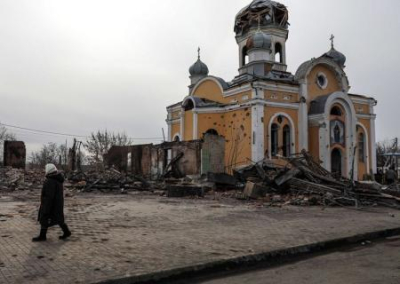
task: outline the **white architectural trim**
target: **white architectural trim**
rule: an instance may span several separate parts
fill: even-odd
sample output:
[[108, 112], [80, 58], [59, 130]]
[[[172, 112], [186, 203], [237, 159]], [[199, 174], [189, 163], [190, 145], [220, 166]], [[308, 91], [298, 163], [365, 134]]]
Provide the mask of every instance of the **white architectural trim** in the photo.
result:
[[[305, 84], [301, 84], [300, 89], [300, 103], [298, 115], [299, 127], [299, 144], [300, 150], [304, 150], [308, 151], [309, 147], [308, 142], [309, 136], [308, 119], [308, 106], [306, 102], [307, 102], [308, 96], [308, 86]], [[304, 100], [303, 102], [301, 101]]]
[[357, 114], [357, 118], [363, 119], [367, 119], [367, 120], [371, 119], [375, 119], [376, 117], [376, 115], [374, 114]]
[[272, 84], [273, 83], [260, 82], [256, 82], [254, 85], [254, 87], [261, 87], [266, 90], [273, 91], [290, 93], [297, 94], [298, 96], [300, 89], [298, 86], [292, 86], [278, 85], [278, 83]]
[[193, 111], [193, 140], [197, 140], [198, 138], [198, 113]]
[[349, 96], [350, 98], [354, 103], [364, 105], [370, 105], [372, 101], [375, 102], [375, 100], [371, 98], [364, 98], [352, 97], [350, 94]]
[[371, 118], [370, 122], [371, 136], [371, 159], [373, 175], [377, 173], [377, 151], [376, 140], [375, 123], [376, 119], [375, 118]]
[[295, 125], [290, 115], [287, 114], [282, 112], [281, 112], [274, 114], [271, 118], [268, 125], [268, 154], [269, 158], [272, 158], [272, 152], [271, 145], [272, 147], [271, 138], [271, 129], [273, 122], [277, 117], [282, 116], [288, 119], [290, 124], [291, 136], [291, 154], [292, 154], [296, 153], [296, 149], [295, 147], [296, 143], [295, 136], [296, 130]]
[[172, 108], [168, 108], [169, 113], [172, 113], [180, 110], [181, 108], [182, 103], [181, 103], [177, 105]]
[[300, 104], [298, 103], [283, 103], [277, 102], [265, 101], [264, 104], [265, 106], [274, 107], [290, 109], [298, 110], [300, 108]]
[[245, 85], [235, 88], [234, 88], [224, 91], [223, 96], [226, 97], [237, 95], [242, 93], [251, 91], [252, 90], [252, 86], [251, 88], [250, 84], [245, 84]]
[[184, 139], [184, 134], [185, 118], [185, 111], [183, 107], [181, 110], [181, 117], [180, 132], [180, 136], [182, 139], [183, 141]]
[[171, 123], [167, 123], [168, 127], [168, 134], [167, 141], [171, 142], [172, 140], [172, 125]]
[[249, 101], [242, 104], [229, 105], [224, 107], [208, 107], [196, 108], [192, 111], [194, 111], [198, 113], [221, 113], [238, 110], [241, 109], [248, 108], [256, 104], [262, 104], [265, 106], [290, 109], [298, 110], [301, 104], [297, 103], [285, 103], [273, 102], [267, 101], [263, 99], [254, 99]]
[[[366, 168], [367, 174], [370, 174], [370, 160], [371, 154], [369, 150], [370, 149], [369, 145], [369, 134], [366, 128], [362, 123], [359, 122], [356, 124], [362, 128], [365, 135], [365, 143], [366, 147], [365, 151], [366, 157], [364, 157], [366, 160]], [[357, 139], [358, 141], [358, 136]]]
[[262, 104], [257, 104], [252, 107], [252, 133], [251, 131], [252, 139], [252, 161], [255, 162], [259, 162], [263, 160], [265, 156], [264, 151], [265, 132], [264, 127], [263, 118], [264, 120], [264, 105]]
[[[346, 115], [346, 151], [345, 155], [347, 159], [347, 172], [346, 177], [350, 177], [349, 175], [352, 167], [354, 148], [357, 144], [356, 129], [357, 120], [354, 106], [348, 95], [342, 92], [336, 92], [329, 96], [326, 102], [324, 114], [325, 114], [325, 122], [326, 126], [325, 133], [325, 144], [330, 151], [322, 151], [323, 156], [324, 167], [330, 171], [331, 171], [331, 162], [330, 127], [330, 111], [334, 104], [339, 104], [345, 109]], [[358, 173], [358, 161], [356, 158], [354, 165], [354, 177], [357, 181]]]

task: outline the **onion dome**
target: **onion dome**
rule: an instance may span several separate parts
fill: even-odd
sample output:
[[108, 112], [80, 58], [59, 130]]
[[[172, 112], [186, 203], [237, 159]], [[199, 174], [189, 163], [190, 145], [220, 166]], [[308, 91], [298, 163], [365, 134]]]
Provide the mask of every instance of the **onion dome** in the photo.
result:
[[331, 59], [335, 62], [341, 67], [345, 67], [346, 60], [346, 56], [342, 53], [338, 51], [334, 48], [334, 38], [336, 38], [332, 35], [330, 39], [331, 41], [331, 50], [324, 54], [323, 57], [326, 57]]
[[200, 49], [199, 47], [198, 54], [198, 60], [190, 67], [189, 72], [192, 77], [199, 76], [208, 76], [209, 72], [207, 65], [200, 60]]
[[255, 48], [264, 49], [271, 49], [272, 42], [271, 37], [271, 36], [266, 34], [259, 30], [256, 33], [247, 40], [246, 46], [248, 50]]
[[324, 56], [329, 58], [336, 62], [339, 66], [343, 68], [345, 66], [346, 60], [346, 56], [342, 53], [338, 51], [334, 48], [332, 46], [332, 49], [328, 52], [323, 55]]

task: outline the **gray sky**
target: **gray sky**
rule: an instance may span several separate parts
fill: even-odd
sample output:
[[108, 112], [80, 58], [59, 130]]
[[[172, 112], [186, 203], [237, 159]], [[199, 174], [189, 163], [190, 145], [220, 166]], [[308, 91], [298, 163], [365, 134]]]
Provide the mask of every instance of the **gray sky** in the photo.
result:
[[[202, 59], [208, 66], [211, 74], [230, 80], [238, 73], [238, 51], [233, 32], [234, 17], [250, 0], [162, 0], [153, 1], [119, 0], [0, 0], [0, 122], [31, 128], [83, 135], [99, 129], [126, 131], [129, 136], [135, 138], [162, 137], [161, 128], [165, 128], [166, 106], [180, 101], [187, 95], [189, 82], [188, 68], [196, 59], [198, 46], [202, 47]], [[400, 61], [400, 18], [397, 14], [400, 9], [400, 0], [373, 1], [369, 0], [281, 0], [289, 8], [291, 28], [287, 46], [288, 68], [293, 74], [301, 63], [313, 57], [317, 57], [330, 49], [329, 37], [333, 33], [336, 37], [336, 48], [347, 56], [346, 71], [352, 87], [350, 92], [374, 96], [379, 102], [377, 109], [377, 140], [400, 136], [397, 119], [400, 105], [400, 94], [396, 91], [398, 82]], [[20, 140], [26, 141], [30, 152], [44, 143], [51, 142], [65, 142], [66, 137], [31, 134], [25, 131], [13, 130]], [[135, 142], [158, 142], [153, 140], [135, 140]]]

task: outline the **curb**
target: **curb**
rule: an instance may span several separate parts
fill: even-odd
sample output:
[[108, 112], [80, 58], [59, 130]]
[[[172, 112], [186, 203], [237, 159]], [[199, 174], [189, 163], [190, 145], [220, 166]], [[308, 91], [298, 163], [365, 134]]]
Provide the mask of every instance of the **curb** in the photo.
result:
[[169, 270], [111, 280], [96, 282], [98, 284], [153, 284], [172, 283], [185, 280], [193, 282], [197, 279], [212, 274], [223, 273], [223, 272], [255, 268], [264, 264], [264, 268], [269, 265], [285, 262], [300, 257], [310, 256], [314, 254], [345, 246], [357, 244], [364, 241], [391, 237], [400, 235], [400, 228], [389, 229], [367, 233], [310, 244], [250, 255], [224, 260], [215, 261], [199, 265], [190, 266]]

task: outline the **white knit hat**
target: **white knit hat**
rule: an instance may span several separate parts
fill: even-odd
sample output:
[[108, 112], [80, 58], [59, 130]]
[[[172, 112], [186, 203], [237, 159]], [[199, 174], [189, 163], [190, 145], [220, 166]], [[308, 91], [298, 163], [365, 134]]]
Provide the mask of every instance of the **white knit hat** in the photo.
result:
[[57, 169], [55, 165], [53, 164], [47, 164], [45, 167], [45, 174], [48, 175], [52, 173], [58, 172], [57, 171]]

